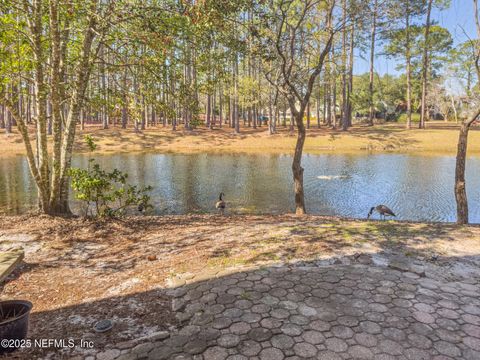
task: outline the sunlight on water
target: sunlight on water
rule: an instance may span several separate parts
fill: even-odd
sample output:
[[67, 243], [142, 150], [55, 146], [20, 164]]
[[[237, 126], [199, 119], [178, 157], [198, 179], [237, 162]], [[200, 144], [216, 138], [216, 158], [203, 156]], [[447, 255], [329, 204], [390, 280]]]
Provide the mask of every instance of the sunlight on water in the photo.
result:
[[323, 175], [321, 176], [317, 176], [318, 179], [325, 180], [345, 179], [349, 177], [350, 176], [342, 175]]

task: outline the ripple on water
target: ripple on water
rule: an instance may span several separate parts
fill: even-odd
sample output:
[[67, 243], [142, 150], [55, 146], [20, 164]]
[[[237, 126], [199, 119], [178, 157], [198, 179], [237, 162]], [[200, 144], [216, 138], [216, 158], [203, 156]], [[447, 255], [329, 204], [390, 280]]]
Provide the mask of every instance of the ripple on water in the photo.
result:
[[[427, 156], [392, 154], [336, 154], [316, 155], [306, 154], [302, 161], [304, 169], [304, 183], [307, 209], [310, 213], [365, 218], [370, 207], [380, 204], [388, 205], [402, 220], [429, 221], [454, 221], [456, 214], [453, 189], [455, 160], [454, 156]], [[151, 184], [154, 188], [151, 194], [156, 214], [174, 214], [215, 212], [214, 204], [220, 192], [224, 192], [228, 213], [288, 213], [294, 211], [293, 181], [291, 171], [291, 157], [286, 155], [194, 154], [190, 155], [168, 154], [118, 154], [97, 156], [97, 160], [107, 169], [117, 168], [129, 173], [129, 180], [137, 185]], [[35, 187], [31, 179], [25, 157], [0, 159], [0, 212], [12, 214], [22, 213], [32, 208], [36, 203]], [[474, 175], [480, 173], [480, 157], [470, 157], [467, 162], [467, 190], [470, 201], [470, 216], [472, 222], [480, 222], [480, 178]], [[87, 167], [88, 156], [77, 155], [74, 160], [75, 166]], [[78, 204], [73, 203], [73, 208], [78, 210]]]

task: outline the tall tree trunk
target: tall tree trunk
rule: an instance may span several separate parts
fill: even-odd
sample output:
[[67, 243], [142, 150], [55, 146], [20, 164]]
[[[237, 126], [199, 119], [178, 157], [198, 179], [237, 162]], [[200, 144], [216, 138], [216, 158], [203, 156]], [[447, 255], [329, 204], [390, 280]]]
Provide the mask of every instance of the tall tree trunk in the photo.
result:
[[272, 88], [270, 91], [270, 95], [269, 116], [269, 131], [271, 135], [276, 133], [276, 129], [278, 114], [278, 101], [279, 93], [278, 89], [275, 89], [275, 92], [273, 100], [273, 105], [272, 102], [271, 94]]
[[209, 94], [207, 94], [207, 98], [206, 113], [206, 121], [205, 123], [206, 127], [211, 129], [211, 95]]
[[122, 113], [121, 117], [122, 121], [122, 128], [125, 129], [127, 128], [128, 118], [128, 106], [129, 102], [127, 85], [127, 77], [128, 73], [127, 71], [127, 67], [125, 67], [123, 75], [123, 90]]
[[52, 157], [52, 183], [50, 197], [50, 207], [55, 207], [55, 202], [53, 201], [56, 197], [55, 193], [60, 191], [61, 183], [61, 173], [60, 175], [61, 159], [62, 127], [62, 120], [61, 116], [62, 110], [62, 102], [65, 95], [62, 91], [62, 82], [63, 78], [62, 67], [65, 65], [62, 60], [62, 48], [58, 8], [58, 0], [50, 0], [50, 5], [49, 9], [50, 17], [50, 26], [52, 34], [51, 67], [51, 100], [48, 105], [50, 117], [49, 123], [53, 134], [54, 143]]
[[467, 224], [469, 220], [468, 207], [465, 180], [465, 172], [467, 149], [468, 139], [468, 135], [471, 124], [480, 116], [480, 111], [478, 111], [469, 121], [463, 122], [460, 128], [457, 150], [455, 174], [455, 188], [454, 188], [457, 207], [457, 224]]
[[[155, 107], [153, 104], [149, 104], [151, 105], [147, 105], [148, 110], [149, 114], [149, 120], [150, 126], [155, 127], [156, 127], [157, 123], [158, 123], [157, 114]], [[147, 123], [148, 125], [148, 122]]]
[[238, 93], [238, 78], [239, 74], [238, 63], [238, 54], [235, 54], [234, 67], [234, 114], [235, 128], [235, 132], [236, 134], [240, 133], [240, 120], [239, 114]]
[[406, 125], [407, 129], [411, 129], [412, 119], [412, 105], [411, 96], [412, 92], [411, 85], [411, 62], [410, 45], [411, 47], [410, 40], [410, 10], [407, 1], [406, 18], [406, 66], [407, 88], [407, 121]]
[[5, 129], [5, 107], [4, 105], [0, 105], [0, 129]]
[[278, 125], [280, 113], [279, 111], [279, 108], [277, 103], [275, 103], [274, 112], [273, 122], [272, 126], [273, 130], [273, 133], [276, 133], [277, 123]]
[[107, 86], [106, 82], [105, 61], [105, 50], [103, 44], [100, 49], [100, 62], [101, 84], [101, 88], [103, 100], [101, 112], [102, 114], [102, 128], [104, 129], [108, 129], [108, 125], [107, 102]]
[[[26, 122], [27, 124], [31, 124], [32, 102], [31, 97], [31, 86], [29, 85], [27, 85], [27, 105], [26, 118]], [[0, 126], [1, 128], [1, 123]]]
[[[455, 177], [455, 188], [454, 188], [457, 207], [457, 224], [467, 224], [469, 220], [468, 207], [468, 201], [466, 192], [465, 177], [465, 168], [467, 151], [468, 137], [469, 130], [471, 126], [480, 116], [480, 110], [478, 110], [469, 120], [462, 123], [460, 130], [457, 151]], [[474, 62], [478, 78], [480, 78], [480, 46], [478, 42], [474, 48]], [[480, 20], [478, 10], [478, 0], [473, 0], [474, 10], [474, 16], [476, 27], [477, 37], [480, 37]]]
[[68, 115], [66, 119], [61, 149], [60, 168], [60, 187], [58, 192], [52, 192], [54, 195], [50, 201], [53, 213], [60, 214], [70, 213], [70, 209], [68, 203], [69, 190], [68, 175], [68, 171], [71, 167], [71, 162], [77, 121], [78, 122], [81, 109], [84, 103], [86, 88], [90, 78], [90, 75], [93, 64], [92, 58], [98, 55], [98, 46], [92, 55], [93, 42], [98, 33], [97, 24], [97, 4], [96, 0], [92, 0], [89, 5], [90, 14], [87, 26], [84, 32], [84, 36], [79, 61], [76, 70], [73, 96], [70, 98]]
[[454, 187], [456, 201], [457, 205], [457, 224], [467, 224], [469, 220], [468, 209], [468, 205], [465, 182], [465, 170], [467, 147], [468, 136], [469, 126], [464, 123], [461, 126], [459, 136], [457, 150], [455, 174], [455, 189]]
[[310, 101], [309, 103], [308, 101], [306, 110], [307, 124], [307, 129], [310, 129], [310, 122], [311, 118], [310, 117]]
[[[34, 0], [32, 9], [33, 13], [32, 27], [33, 43], [34, 65], [34, 80], [36, 96], [36, 107], [38, 112], [36, 121], [37, 129], [37, 139], [39, 146], [39, 150], [37, 154], [38, 168], [40, 175], [41, 182], [37, 185], [40, 211], [44, 213], [50, 213], [49, 203], [50, 189], [50, 173], [47, 142], [47, 96], [48, 90], [45, 82], [44, 63], [45, 61], [42, 40], [43, 42], [43, 26], [42, 22], [43, 16], [43, 4], [41, 0]], [[21, 118], [20, 113], [17, 118]]]
[[332, 113], [331, 111], [332, 117], [332, 125], [333, 129], [336, 129], [337, 127], [336, 104], [337, 106], [337, 89], [336, 82], [337, 74], [335, 60], [335, 53], [334, 46], [332, 46], [332, 54], [331, 58], [333, 62], [332, 67], [331, 85], [332, 97]]
[[[306, 137], [306, 130], [303, 122], [303, 118], [311, 96], [313, 87], [317, 78], [321, 72], [325, 59], [332, 48], [333, 38], [333, 32], [331, 28], [333, 5], [328, 13], [327, 24], [330, 35], [320, 56], [316, 67], [309, 77], [306, 87], [306, 91], [302, 98], [299, 98], [298, 95], [289, 97], [288, 100], [291, 112], [297, 127], [297, 139], [292, 166], [292, 170], [294, 181], [296, 214], [301, 215], [306, 213], [305, 200], [303, 184], [303, 174], [304, 170], [301, 164], [303, 149]], [[288, 83], [290, 90], [296, 94], [298, 94], [298, 92], [291, 83]], [[300, 103], [300, 108], [298, 111], [296, 107], [297, 99]]]
[[330, 126], [330, 120], [331, 116], [330, 111], [331, 107], [330, 100], [331, 99], [330, 94], [330, 88], [328, 78], [328, 76], [330, 72], [327, 64], [325, 73], [324, 96], [323, 117], [323, 123], [328, 126]]
[[145, 99], [145, 97], [142, 93], [141, 108], [142, 108], [141, 113], [141, 129], [142, 131], [145, 130], [147, 121], [147, 115], [148, 117], [147, 111]]
[[272, 135], [274, 134], [273, 121], [273, 110], [272, 97], [271, 90], [270, 88], [269, 95], [269, 104], [268, 108], [269, 114], [269, 134]]
[[187, 40], [185, 47], [185, 52], [186, 62], [184, 65], [184, 85], [187, 90], [188, 88], [188, 98], [183, 100], [183, 120], [185, 129], [190, 130], [190, 115], [191, 111], [189, 102], [192, 95], [191, 93], [192, 79], [192, 53], [190, 44]]
[[5, 130], [5, 134], [8, 135], [12, 133], [12, 125], [13, 121], [12, 120], [12, 116], [11, 112], [7, 111], [6, 114], [6, 121]]
[[430, 21], [432, 5], [433, 0], [428, 0], [427, 16], [425, 28], [425, 43], [423, 51], [422, 80], [422, 87], [421, 110], [421, 116], [419, 126], [420, 129], [425, 128], [426, 118], [428, 114], [427, 103], [426, 104], [427, 98], [428, 72], [429, 62], [428, 54], [429, 48]]
[[232, 91], [231, 93], [231, 90], [229, 94], [228, 113], [228, 124], [230, 128], [234, 128], [235, 124], [234, 123], [234, 108], [233, 101], [234, 103]]
[[457, 110], [455, 102], [453, 95], [450, 95], [451, 102], [453, 111], [454, 111], [455, 123], [458, 124], [458, 117]]
[[371, 39], [370, 54], [370, 60], [369, 83], [369, 116], [368, 123], [371, 127], [374, 123], [375, 114], [374, 97], [374, 70], [375, 48], [376, 40], [377, 20], [378, 0], [374, 0], [374, 5], [372, 13]]
[[216, 90], [215, 88], [212, 97], [212, 111], [211, 109], [212, 115], [211, 124], [210, 129], [213, 129], [216, 125], [216, 111], [217, 95]]
[[[341, 56], [342, 66], [341, 73], [342, 71], [342, 105], [341, 109], [342, 129], [344, 131], [346, 131], [348, 127], [348, 122], [347, 118], [348, 114], [347, 89], [347, 43], [346, 45], [347, 37], [347, 26], [344, 26], [342, 32], [342, 52]], [[342, 0], [342, 21], [346, 24], [347, 18], [346, 0]]]
[[351, 98], [353, 91], [353, 75], [354, 59], [355, 37], [355, 21], [352, 25], [351, 30], [349, 61], [348, 81], [347, 94], [347, 127], [352, 127], [352, 112], [353, 108], [352, 103], [352, 98]]
[[222, 87], [220, 83], [219, 92], [219, 127], [222, 128], [223, 120], [223, 96]]
[[134, 120], [133, 118], [134, 124], [134, 128], [136, 133], [139, 132], [139, 115], [140, 115], [141, 118], [141, 112], [139, 113], [138, 109], [140, 108], [139, 101], [139, 87], [138, 82], [137, 73], [136, 70], [133, 76], [133, 89], [134, 93], [132, 103], [133, 101], [133, 105], [134, 112], [133, 110], [134, 116]]
[[294, 124], [295, 126], [294, 121], [293, 115], [290, 111], [289, 124], [289, 129], [290, 133], [293, 133], [294, 129]]
[[305, 200], [304, 194], [303, 179], [304, 168], [301, 166], [301, 162], [306, 135], [306, 131], [303, 122], [303, 112], [298, 112], [295, 107], [295, 104], [290, 104], [290, 109], [295, 120], [297, 127], [297, 140], [295, 148], [294, 156], [292, 164], [292, 169], [294, 181], [295, 199], [296, 215], [302, 215], [306, 213]]

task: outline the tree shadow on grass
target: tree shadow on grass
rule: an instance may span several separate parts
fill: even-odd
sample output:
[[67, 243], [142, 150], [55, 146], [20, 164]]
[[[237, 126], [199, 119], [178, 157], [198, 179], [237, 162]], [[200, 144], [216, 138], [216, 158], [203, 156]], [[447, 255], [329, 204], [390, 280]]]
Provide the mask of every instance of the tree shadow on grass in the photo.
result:
[[[148, 129], [136, 132], [132, 129], [120, 129], [97, 131], [86, 131], [86, 134], [91, 133], [94, 137], [95, 141], [98, 142], [100, 151], [104, 150], [108, 152], [109, 148], [124, 151], [128, 150], [132, 144], [140, 146], [140, 150], [148, 151], [158, 146], [172, 145], [178, 140], [186, 136], [190, 137], [192, 147], [198, 141], [199, 144], [210, 144], [214, 146], [223, 146], [230, 145], [233, 139], [244, 139], [250, 136], [262, 135], [266, 130], [243, 128], [241, 134], [234, 134], [232, 129], [225, 127], [221, 129], [217, 128], [213, 129], [199, 128], [191, 130], [187, 130], [180, 128], [175, 131], [160, 128]], [[75, 151], [82, 152], [89, 151], [79, 136], [75, 145]], [[113, 143], [112, 138], [115, 140]]]
[[[368, 245], [374, 249], [395, 250], [427, 257], [435, 254], [441, 249], [434, 249], [439, 244], [457, 243], [463, 239], [480, 237], [480, 226], [461, 227], [453, 224], [435, 223], [430, 224], [382, 221], [358, 221], [333, 217], [310, 216], [299, 218], [292, 216], [238, 216], [192, 215], [185, 216], [140, 217], [102, 221], [75, 219], [56, 220], [62, 222], [40, 230], [39, 240], [43, 241], [51, 248], [52, 256], [35, 265], [40, 269], [62, 267], [67, 268], [101, 269], [105, 273], [129, 270], [146, 263], [147, 255], [155, 255], [158, 259], [175, 258], [169, 267], [182, 262], [188, 267], [192, 266], [192, 255], [197, 253], [205, 263], [211, 260], [213, 264], [232, 261], [255, 264], [259, 259], [288, 260], [294, 256], [307, 258], [336, 253], [363, 252]], [[238, 227], [243, 227], [248, 223], [248, 227], [242, 232]], [[263, 229], [259, 234], [254, 228]], [[194, 235], [189, 229], [195, 229]]]

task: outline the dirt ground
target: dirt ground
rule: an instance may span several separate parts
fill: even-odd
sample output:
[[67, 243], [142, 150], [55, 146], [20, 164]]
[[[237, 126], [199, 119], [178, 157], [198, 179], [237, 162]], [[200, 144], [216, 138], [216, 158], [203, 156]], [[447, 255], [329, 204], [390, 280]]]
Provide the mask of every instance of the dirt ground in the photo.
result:
[[[194, 273], [210, 268], [257, 265], [262, 266], [273, 263], [319, 259], [329, 259], [363, 253], [378, 253], [394, 251], [422, 259], [478, 259], [480, 252], [480, 227], [442, 224], [405, 223], [374, 221], [361, 221], [315, 216], [296, 217], [292, 215], [272, 216], [241, 216], [195, 215], [152, 217], [133, 217], [104, 221], [97, 221], [79, 218], [53, 218], [46, 216], [25, 215], [13, 217], [0, 217], [0, 251], [22, 246], [26, 252], [24, 262], [1, 287], [1, 299], [29, 299], [34, 305], [29, 338], [72, 338], [93, 338], [97, 349], [126, 340], [140, 337], [177, 326], [170, 307], [170, 299], [164, 294], [169, 278], [181, 273]], [[95, 322], [104, 318], [113, 320], [116, 325], [115, 330], [103, 335], [93, 334], [92, 327]]]
[[[212, 130], [200, 127], [190, 132], [180, 127], [174, 133], [170, 128], [150, 127], [143, 131], [135, 132], [133, 128], [123, 129], [113, 126], [106, 130], [91, 125], [82, 130], [78, 129], [77, 134], [75, 152], [86, 152], [83, 140], [84, 135], [89, 134], [93, 136], [98, 146], [96, 151], [100, 153], [145, 151], [187, 153], [212, 151], [258, 153], [291, 153], [295, 147], [296, 133], [289, 131], [289, 127], [278, 127], [277, 135], [269, 135], [267, 126], [263, 126], [256, 129], [243, 127], [240, 134], [236, 135], [226, 126]], [[402, 124], [377, 125], [373, 127], [355, 126], [345, 132], [312, 126], [307, 132], [305, 151], [309, 153], [375, 151], [404, 152], [438, 153], [455, 154], [458, 137], [458, 126], [453, 123], [429, 122], [427, 130], [412, 129], [407, 131]], [[14, 133], [5, 137], [4, 130], [0, 129], [0, 156], [11, 156], [25, 153], [24, 146], [21, 138], [14, 128]], [[471, 132], [469, 146], [469, 153], [480, 153], [480, 131], [475, 127]], [[34, 139], [34, 128], [31, 132]]]

